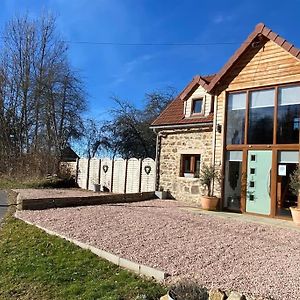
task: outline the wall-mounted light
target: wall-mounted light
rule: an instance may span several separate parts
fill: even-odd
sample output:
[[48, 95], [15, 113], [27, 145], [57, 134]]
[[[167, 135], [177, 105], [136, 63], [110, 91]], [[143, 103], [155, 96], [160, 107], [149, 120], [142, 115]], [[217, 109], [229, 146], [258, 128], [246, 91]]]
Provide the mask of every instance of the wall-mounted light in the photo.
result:
[[222, 132], [222, 125], [221, 124], [217, 124], [216, 129], [217, 132], [220, 133]]

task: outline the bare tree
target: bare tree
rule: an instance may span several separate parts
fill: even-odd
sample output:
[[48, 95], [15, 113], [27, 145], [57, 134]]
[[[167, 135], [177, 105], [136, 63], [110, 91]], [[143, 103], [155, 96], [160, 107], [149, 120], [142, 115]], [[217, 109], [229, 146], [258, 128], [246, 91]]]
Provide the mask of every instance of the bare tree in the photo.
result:
[[82, 140], [84, 144], [84, 153], [88, 158], [92, 158], [95, 157], [98, 152], [102, 152], [111, 148], [111, 143], [110, 143], [108, 138], [103, 130], [103, 128], [100, 124], [100, 123], [93, 119], [88, 119], [83, 123], [85, 124], [84, 129], [84, 133], [82, 139]]
[[112, 119], [104, 124], [101, 129], [106, 136], [106, 139], [110, 142], [109, 145], [112, 155], [112, 156], [119, 155], [125, 158], [135, 157], [140, 158], [151, 157], [155, 157], [156, 136], [150, 128], [149, 129], [151, 123], [170, 102], [174, 97], [175, 93], [174, 89], [169, 88], [163, 91], [156, 91], [145, 95], [145, 100], [146, 104], [143, 109], [139, 109], [127, 101], [122, 100], [117, 97], [112, 97], [117, 107], [111, 111]]
[[56, 33], [55, 17], [45, 15], [38, 19], [32, 19], [27, 16], [15, 18], [7, 23], [3, 33], [4, 39], [3, 47], [0, 51], [0, 124], [1, 128], [0, 153], [0, 172], [11, 172], [20, 173], [21, 170], [39, 173], [54, 171], [57, 166], [57, 161], [63, 148], [69, 143], [72, 138], [78, 138], [82, 131], [83, 126], [81, 114], [86, 108], [85, 94], [83, 84], [78, 75], [72, 68], [67, 57], [67, 46]]

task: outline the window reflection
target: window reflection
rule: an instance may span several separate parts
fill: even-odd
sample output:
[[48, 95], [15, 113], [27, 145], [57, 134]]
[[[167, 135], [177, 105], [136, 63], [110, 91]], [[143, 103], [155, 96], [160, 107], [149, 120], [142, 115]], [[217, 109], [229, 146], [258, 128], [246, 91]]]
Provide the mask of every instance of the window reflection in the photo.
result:
[[240, 210], [241, 190], [242, 168], [242, 151], [227, 151], [227, 157], [225, 165], [225, 195], [224, 204], [228, 209], [233, 210]]
[[278, 109], [277, 132], [277, 143], [282, 144], [293, 144], [299, 142], [299, 125], [300, 117], [299, 119], [300, 111], [300, 86], [293, 86], [287, 87], [279, 88], [278, 95]]
[[273, 125], [274, 111], [275, 89], [270, 89], [266, 90], [255, 91], [250, 93], [249, 116], [248, 139], [248, 144], [273, 144]]
[[236, 94], [230, 94], [228, 98], [227, 119], [227, 131], [226, 144], [243, 144], [244, 142], [245, 115], [246, 107], [246, 93], [240, 93]]

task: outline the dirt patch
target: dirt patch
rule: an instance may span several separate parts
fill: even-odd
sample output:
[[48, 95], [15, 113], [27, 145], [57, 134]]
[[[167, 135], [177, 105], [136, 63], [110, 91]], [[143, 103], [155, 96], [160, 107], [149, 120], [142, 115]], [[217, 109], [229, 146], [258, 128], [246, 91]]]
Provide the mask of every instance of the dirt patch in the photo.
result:
[[257, 295], [272, 299], [296, 300], [300, 298], [300, 247], [300, 233], [270, 226], [225, 219], [203, 214], [195, 214], [180, 209], [181, 204], [175, 201], [166, 201], [154, 200], [146, 202], [45, 210], [46, 211], [25, 211], [17, 212], [18, 216], [24, 219], [76, 239], [142, 264], [160, 269], [172, 275], [170, 281], [174, 282], [180, 278], [192, 278], [209, 288], [216, 288], [236, 290], [248, 294]]

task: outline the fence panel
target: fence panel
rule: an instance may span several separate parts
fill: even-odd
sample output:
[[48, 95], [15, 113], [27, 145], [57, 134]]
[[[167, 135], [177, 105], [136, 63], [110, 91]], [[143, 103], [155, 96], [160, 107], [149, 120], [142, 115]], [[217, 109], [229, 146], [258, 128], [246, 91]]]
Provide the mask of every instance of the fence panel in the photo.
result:
[[88, 168], [88, 159], [80, 159], [78, 165], [78, 171], [77, 182], [79, 187], [82, 188], [86, 189], [87, 182]]
[[[155, 190], [156, 171], [155, 162], [152, 158], [147, 158], [143, 160], [132, 158], [128, 160], [118, 159], [112, 160], [108, 158], [98, 159], [94, 158], [89, 160], [84, 158], [78, 160], [78, 165], [76, 177], [79, 188], [94, 190], [94, 184], [100, 184], [101, 191], [120, 193], [127, 193], [150, 192]], [[76, 171], [76, 167], [77, 163], [65, 162], [61, 162], [61, 171], [69, 168]]]
[[101, 168], [100, 181], [101, 189], [102, 191], [111, 192], [112, 174], [113, 161], [108, 158], [105, 158], [101, 160]]
[[115, 193], [124, 193], [126, 176], [126, 161], [122, 159], [116, 159], [115, 161], [114, 159], [113, 178], [113, 187], [112, 191]]
[[89, 190], [93, 190], [94, 188], [94, 184], [98, 184], [99, 182], [99, 170], [100, 160], [95, 158], [93, 158], [90, 160], [89, 173], [89, 183], [88, 188]]
[[132, 158], [128, 160], [127, 174], [126, 179], [127, 179], [126, 186], [126, 193], [136, 193], [140, 191], [140, 178], [141, 164], [141, 160], [134, 158]]
[[150, 158], [147, 158], [142, 161], [141, 176], [141, 190], [144, 192], [155, 191], [155, 180], [156, 176], [155, 167], [155, 162], [154, 160]]

